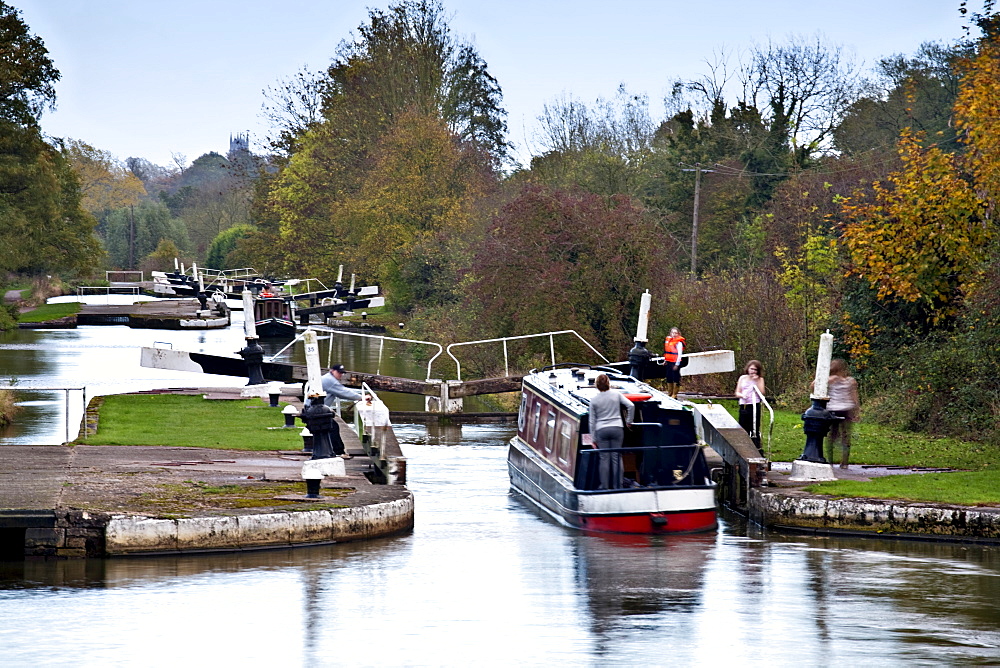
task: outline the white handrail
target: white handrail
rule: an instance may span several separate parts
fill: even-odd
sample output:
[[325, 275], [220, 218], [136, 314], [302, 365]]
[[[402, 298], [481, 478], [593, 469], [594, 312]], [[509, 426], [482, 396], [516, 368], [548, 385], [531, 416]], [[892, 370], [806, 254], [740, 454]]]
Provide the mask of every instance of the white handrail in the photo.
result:
[[[770, 414], [770, 423], [768, 437], [767, 452], [766, 458], [769, 463], [771, 460], [771, 446], [774, 422], [774, 414], [773, 410], [762, 393], [758, 390], [760, 389], [754, 384], [750, 386], [760, 399], [760, 402], [766, 406]], [[753, 412], [753, 425], [756, 430], [757, 427], [757, 402], [755, 402]]]
[[534, 338], [544, 336], [548, 336], [550, 345], [550, 355], [552, 360], [552, 364], [555, 365], [555, 355], [553, 337], [560, 334], [572, 334], [582, 341], [586, 346], [606, 363], [611, 363], [607, 359], [574, 330], [562, 330], [537, 334], [506, 337], [474, 341], [449, 344], [447, 348], [447, 353], [455, 362], [457, 366], [457, 380], [461, 381], [461, 365], [459, 361], [451, 352], [452, 348], [461, 346], [486, 343], [503, 342], [505, 363], [505, 376], [509, 376], [509, 368], [507, 346], [507, 341], [513, 340]]
[[[443, 351], [443, 347], [439, 344], [434, 342], [393, 337], [381, 335], [375, 335], [343, 331], [320, 327], [313, 327], [314, 331], [326, 332], [332, 335], [351, 336], [365, 338], [378, 339], [380, 342], [378, 362], [375, 375], [379, 375], [382, 356], [385, 340], [426, 345], [436, 347], [437, 351], [428, 362], [426, 380], [430, 380], [432, 364]], [[280, 355], [302, 337], [302, 333], [298, 333], [293, 340], [266, 361], [272, 362]], [[328, 349], [328, 355], [327, 368], [332, 364], [332, 343]]]
[[71, 442], [70, 433], [70, 391], [81, 391], [83, 404], [82, 435], [85, 441], [87, 437], [86, 421], [87, 403], [87, 387], [47, 387], [27, 385], [17, 383], [4, 386], [0, 386], [0, 390], [23, 391], [61, 391], [65, 392], [65, 422], [66, 442]]

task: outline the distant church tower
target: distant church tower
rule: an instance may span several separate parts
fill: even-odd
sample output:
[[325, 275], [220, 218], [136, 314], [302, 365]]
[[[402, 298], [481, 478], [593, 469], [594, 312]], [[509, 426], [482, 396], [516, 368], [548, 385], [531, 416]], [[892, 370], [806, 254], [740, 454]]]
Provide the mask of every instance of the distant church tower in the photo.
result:
[[244, 134], [238, 134], [234, 136], [231, 133], [229, 141], [229, 154], [232, 155], [242, 152], [249, 152], [249, 133]]

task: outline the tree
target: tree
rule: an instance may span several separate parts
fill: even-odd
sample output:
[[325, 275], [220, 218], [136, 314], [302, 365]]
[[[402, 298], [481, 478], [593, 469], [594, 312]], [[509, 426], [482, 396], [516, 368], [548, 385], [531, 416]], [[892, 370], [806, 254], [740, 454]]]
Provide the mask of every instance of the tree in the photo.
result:
[[851, 156], [873, 151], [889, 154], [905, 127], [926, 137], [927, 141], [947, 150], [956, 150], [956, 133], [951, 119], [959, 87], [958, 62], [968, 54], [968, 46], [960, 44], [947, 46], [936, 43], [923, 43], [911, 58], [898, 54], [880, 60], [876, 67], [876, 77], [865, 86], [865, 94], [851, 104], [842, 120], [833, 131], [835, 147]]
[[28, 27], [21, 19], [19, 10], [0, 0], [0, 120], [24, 127], [36, 126], [43, 111], [55, 105], [55, 84], [61, 76], [48, 56], [48, 52], [41, 39], [29, 33]]
[[108, 152], [97, 149], [82, 141], [69, 139], [66, 143], [66, 151], [71, 163], [81, 182], [82, 207], [87, 211], [96, 216], [113, 209], [135, 205], [146, 194], [144, 186], [138, 177], [121, 165], [113, 155]]
[[43, 110], [53, 105], [55, 98], [54, 85], [59, 76], [41, 39], [30, 34], [18, 11], [0, 0], [0, 231], [0, 270], [32, 273], [89, 270], [99, 258], [100, 248], [93, 232], [96, 220], [81, 208], [80, 182], [71, 167], [65, 152], [45, 142], [39, 133], [38, 120]]
[[[480, 320], [483, 330], [495, 336], [517, 335], [556, 329], [574, 329], [589, 341], [595, 341], [614, 356], [626, 354], [634, 335], [640, 294], [647, 288], [667, 291], [657, 251], [663, 240], [651, 231], [643, 212], [631, 199], [620, 195], [608, 199], [594, 194], [549, 189], [527, 184], [496, 215], [472, 265], [474, 279], [469, 289], [473, 301], [484, 306]], [[558, 327], [553, 326], [553, 314], [557, 314]]]
[[744, 106], [758, 110], [772, 133], [784, 135], [793, 152], [796, 164], [804, 166], [813, 155], [829, 148], [831, 136], [850, 104], [856, 99], [860, 84], [860, 75], [855, 65], [844, 53], [842, 47], [825, 43], [820, 37], [808, 38], [797, 36], [780, 45], [770, 41], [765, 45], [755, 45], [751, 51], [750, 62], [745, 66], [742, 77], [743, 93], [741, 102]]
[[223, 270], [242, 268], [246, 267], [250, 264], [241, 248], [240, 242], [250, 236], [253, 231], [253, 226], [246, 224], [238, 224], [221, 232], [214, 238], [209, 246], [205, 261], [206, 266], [214, 269]]
[[304, 68], [293, 76], [279, 81], [275, 86], [266, 88], [263, 92], [265, 100], [262, 106], [264, 119], [269, 122], [275, 134], [268, 138], [268, 143], [273, 150], [286, 156], [296, 151], [298, 139], [323, 121], [322, 111], [324, 98], [331, 93], [328, 89], [330, 82], [324, 71], [314, 72]]
[[935, 147], [921, 148], [918, 138], [905, 131], [899, 141], [899, 152], [903, 165], [902, 169], [889, 175], [885, 185], [879, 182], [873, 184], [874, 195], [870, 203], [860, 191], [843, 203], [846, 220], [843, 237], [851, 256], [851, 272], [864, 279], [877, 294], [878, 299], [917, 305], [922, 310], [918, 322], [913, 323], [925, 331], [932, 325], [948, 323], [957, 313], [963, 297], [977, 282], [990, 232], [985, 224], [983, 203], [959, 174], [954, 157]]
[[189, 244], [183, 222], [172, 217], [168, 209], [162, 203], [145, 200], [137, 206], [115, 210], [106, 217], [104, 239], [109, 264], [115, 267], [132, 269], [138, 267], [143, 258], [154, 252], [161, 240], [169, 240], [182, 250], [187, 248]]
[[572, 98], [563, 97], [545, 105], [539, 120], [542, 125], [539, 138], [544, 153], [531, 159], [530, 172], [519, 174], [518, 178], [557, 188], [581, 188], [587, 191], [609, 196], [617, 194], [635, 194], [641, 185], [644, 162], [648, 155], [653, 132], [653, 124], [648, 113], [648, 101], [645, 96], [630, 94], [622, 85], [613, 100], [598, 99], [592, 107]]
[[987, 201], [990, 216], [994, 217], [1000, 190], [1000, 114], [1000, 15], [991, 19], [980, 17], [980, 24], [986, 33], [978, 43], [977, 53], [962, 63], [960, 89], [955, 107], [955, 123], [961, 134], [961, 140], [969, 149], [968, 163], [977, 189]]
[[[263, 182], [271, 187], [254, 216], [260, 227], [247, 246], [263, 252], [262, 259], [278, 270], [325, 278], [348, 258], [401, 287], [392, 277], [420, 265], [420, 250], [405, 259], [397, 254], [402, 239], [420, 245], [437, 232], [433, 226], [422, 228], [431, 210], [461, 196], [453, 188], [454, 179], [445, 178], [437, 168], [447, 165], [476, 184], [484, 165], [495, 172], [507, 150], [502, 138], [505, 113], [499, 106], [500, 90], [473, 49], [452, 36], [439, 1], [406, 0], [385, 10], [369, 10], [369, 22], [359, 27], [356, 39], [342, 43], [327, 75], [321, 122], [305, 130], [295, 143], [294, 150], [278, 175]], [[372, 237], [383, 223], [405, 235], [373, 248], [360, 248], [356, 239]], [[425, 182], [447, 182], [447, 190], [438, 195], [425, 190]], [[399, 183], [387, 183], [378, 170], [406, 175]], [[406, 200], [416, 205], [413, 215], [404, 215], [395, 204]], [[430, 171], [426, 175], [410, 170], [407, 165], [426, 165]], [[444, 252], [444, 246], [421, 246], [427, 252]], [[438, 205], [420, 198], [439, 197]], [[390, 220], [376, 219], [385, 212]], [[373, 260], [383, 250], [386, 257]]]

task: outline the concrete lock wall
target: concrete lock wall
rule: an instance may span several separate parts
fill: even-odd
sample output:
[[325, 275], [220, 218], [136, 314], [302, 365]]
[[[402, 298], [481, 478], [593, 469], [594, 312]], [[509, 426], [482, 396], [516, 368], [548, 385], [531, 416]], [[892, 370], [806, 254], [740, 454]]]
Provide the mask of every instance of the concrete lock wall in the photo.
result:
[[901, 537], [934, 538], [990, 542], [1000, 542], [1000, 509], [975, 507], [945, 506], [874, 499], [838, 499], [785, 490], [778, 492], [765, 489], [751, 489], [750, 494], [750, 518], [763, 527], [865, 534], [893, 535]]
[[117, 516], [108, 521], [105, 533], [105, 552], [109, 556], [192, 551], [222, 551], [347, 541], [382, 536], [413, 528], [413, 496], [409, 493], [405, 498], [357, 507], [266, 514], [176, 519], [155, 519], [143, 517]]

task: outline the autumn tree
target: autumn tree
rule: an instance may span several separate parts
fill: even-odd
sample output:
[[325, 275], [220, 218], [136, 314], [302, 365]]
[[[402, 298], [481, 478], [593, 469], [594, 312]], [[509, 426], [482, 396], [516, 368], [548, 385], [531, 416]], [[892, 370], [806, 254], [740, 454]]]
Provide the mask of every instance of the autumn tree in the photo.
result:
[[[412, 268], [435, 265], [442, 258], [429, 255], [455, 251], [429, 241], [442, 233], [438, 226], [449, 222], [433, 211], [449, 211], [455, 197], [462, 198], [451, 185], [439, 194], [428, 188], [429, 184], [452, 184], [465, 179], [475, 184], [485, 167], [494, 172], [506, 155], [504, 111], [499, 107], [500, 90], [473, 48], [452, 36], [439, 1], [407, 0], [384, 10], [369, 10], [369, 21], [358, 28], [357, 37], [341, 44], [336, 59], [327, 71], [321, 121], [305, 130], [295, 141], [295, 150], [277, 176], [265, 182], [270, 187], [255, 216], [259, 229], [247, 245], [260, 252], [263, 263], [287, 272], [328, 278], [339, 264], [355, 262], [395, 285], [404, 304], [412, 299], [402, 292]], [[399, 238], [379, 236], [379, 226], [402, 233]], [[409, 260], [400, 255], [402, 244], [412, 244]], [[454, 221], [458, 231], [468, 220], [464, 213]], [[382, 172], [401, 175], [397, 182], [387, 182]], [[376, 239], [386, 240], [380, 246], [359, 246]], [[407, 215], [403, 202], [416, 207]], [[437, 170], [457, 170], [449, 176]]]
[[962, 77], [957, 101], [955, 107], [955, 123], [960, 132], [960, 139], [969, 149], [968, 164], [978, 191], [986, 199], [991, 217], [995, 217], [997, 199], [1000, 194], [1000, 15], [989, 17], [979, 17], [979, 22], [985, 33], [978, 43], [977, 52], [961, 65]]
[[70, 139], [66, 141], [66, 153], [81, 183], [82, 206], [93, 215], [98, 216], [107, 211], [136, 204], [146, 193], [141, 180], [125, 167], [110, 153], [96, 148], [82, 141]]
[[918, 322], [912, 323], [925, 331], [930, 326], [947, 322], [956, 315], [963, 297], [977, 282], [989, 235], [985, 221], [983, 203], [957, 170], [955, 157], [935, 147], [922, 148], [917, 137], [905, 131], [898, 145], [903, 167], [884, 181], [873, 183], [873, 194], [870, 200], [860, 192], [845, 201], [843, 207], [846, 218], [843, 234], [852, 262], [851, 272], [864, 279], [881, 301], [913, 304], [919, 308]]

